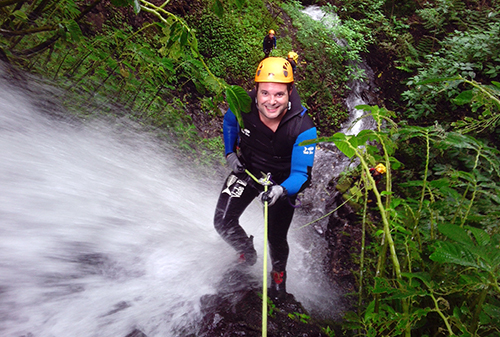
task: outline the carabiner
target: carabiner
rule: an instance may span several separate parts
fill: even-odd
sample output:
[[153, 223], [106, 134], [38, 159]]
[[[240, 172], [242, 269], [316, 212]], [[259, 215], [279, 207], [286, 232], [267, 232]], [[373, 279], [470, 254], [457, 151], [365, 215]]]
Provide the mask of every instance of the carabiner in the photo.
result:
[[273, 184], [271, 180], [271, 173], [267, 173], [267, 175], [263, 173], [262, 172], [263, 177], [258, 180], [258, 183], [264, 186], [271, 186]]

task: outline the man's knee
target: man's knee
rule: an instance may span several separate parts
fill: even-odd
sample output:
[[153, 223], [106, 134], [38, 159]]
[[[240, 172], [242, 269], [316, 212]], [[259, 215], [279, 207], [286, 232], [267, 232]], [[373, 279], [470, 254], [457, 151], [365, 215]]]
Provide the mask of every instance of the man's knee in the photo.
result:
[[226, 236], [231, 229], [234, 225], [234, 219], [229, 219], [225, 217], [223, 213], [220, 213], [220, 215], [217, 211], [216, 214], [214, 218], [214, 227], [218, 233], [222, 236]]

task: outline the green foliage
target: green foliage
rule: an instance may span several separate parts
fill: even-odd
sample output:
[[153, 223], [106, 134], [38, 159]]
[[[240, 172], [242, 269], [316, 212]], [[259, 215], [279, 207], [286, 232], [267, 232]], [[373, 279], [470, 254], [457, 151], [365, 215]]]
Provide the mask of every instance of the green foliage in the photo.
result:
[[[176, 108], [193, 97], [176, 98], [176, 92], [182, 91], [183, 86], [195, 87], [195, 95], [211, 95], [212, 111], [219, 111], [215, 106], [223, 100], [226, 84], [214, 75], [201, 56], [195, 31], [181, 18], [167, 11], [164, 5], [159, 6], [144, 0], [117, 0], [112, 3], [117, 6], [132, 6], [135, 12], [154, 18], [138, 28], [124, 24], [123, 11], [115, 7], [105, 9], [110, 19], [98, 30], [84, 21], [91, 7], [85, 7], [84, 2], [67, 0], [46, 7], [38, 6], [36, 18], [29, 23], [32, 28], [26, 29], [25, 22], [35, 10], [27, 4], [17, 7], [12, 16], [0, 24], [11, 30], [13, 35], [0, 39], [0, 47], [14, 63], [30, 66], [31, 70], [52, 78], [71, 91], [85, 90], [86, 99], [82, 104], [84, 113], [88, 115], [96, 112], [105, 114], [112, 110], [109, 106], [119, 105], [123, 111], [133, 111], [130, 118], [159, 127], [168, 127], [180, 142], [193, 142], [193, 135], [197, 133], [190, 120]], [[230, 105], [236, 105], [235, 112], [241, 105], [241, 92], [229, 86], [227, 90], [238, 94], [231, 96]], [[189, 152], [193, 147], [181, 145]], [[244, 1], [236, 1], [236, 5], [243, 5]]]
[[330, 328], [330, 326], [325, 327], [327, 328], [322, 328], [322, 332], [329, 337], [335, 337], [335, 331]]
[[[304, 9], [300, 4], [293, 2], [287, 2], [282, 5], [283, 8], [292, 19], [294, 24], [297, 28], [296, 37], [303, 51], [300, 57], [304, 65], [299, 64], [297, 72], [300, 76], [299, 91], [303, 104], [311, 107], [322, 106], [318, 111], [310, 110], [319, 127], [322, 132], [338, 128], [347, 116], [345, 110], [340, 103], [340, 97], [346, 88], [345, 83], [350, 75], [353, 79], [361, 75], [354, 66], [345, 68], [345, 63], [359, 59], [359, 50], [346, 48], [337, 43], [334, 37], [336, 32], [340, 34], [339, 30], [333, 27], [339, 23], [335, 21], [335, 15], [330, 15], [320, 22], [314, 20], [300, 10]], [[346, 27], [342, 29], [343, 38], [352, 38], [353, 46], [355, 38], [361, 36], [351, 29]]]
[[244, 89], [238, 86], [228, 86], [226, 89], [226, 96], [227, 100], [232, 112], [234, 113], [237, 118], [240, 127], [244, 127], [242, 118], [241, 113], [249, 113], [251, 109], [251, 99]]
[[296, 320], [308, 324], [311, 317], [309, 315], [301, 313], [295, 312], [291, 313], [288, 313], [288, 317], [292, 319], [292, 320]]
[[140, 11], [140, 4], [138, 0], [111, 0], [111, 3], [116, 6], [127, 6], [131, 5], [134, 9], [134, 11], [137, 15]]
[[262, 49], [262, 41], [269, 28], [274, 28], [278, 34], [278, 44], [282, 45], [277, 27], [262, 1], [250, 1], [241, 6], [241, 11], [224, 10], [218, 15], [213, 14], [206, 8], [201, 9], [185, 19], [196, 32], [199, 43], [199, 50], [206, 60], [208, 66], [216, 76], [225, 78], [232, 84], [243, 84], [247, 87], [254, 75], [255, 69], [263, 56]]
[[[438, 109], [449, 102], [451, 97], [456, 97], [460, 92], [459, 81], [436, 84], [420, 84], [426, 79], [461, 76], [466, 79], [473, 80], [477, 78], [495, 78], [499, 76], [500, 52], [500, 23], [493, 21], [483, 27], [464, 32], [457, 31], [445, 37], [441, 44], [442, 50], [426, 56], [426, 62], [418, 69], [418, 74], [412, 77], [408, 82], [410, 89], [403, 93], [403, 97], [408, 103], [408, 109], [406, 115], [410, 118], [417, 120], [424, 118], [436, 117]], [[445, 114], [440, 111], [440, 116], [450, 121], [459, 109], [460, 102], [452, 101], [449, 112]]]
[[[57, 2], [22, 2], [2, 6], [0, 49], [11, 62], [53, 79], [81, 99], [67, 103], [71, 110], [90, 118], [94, 113], [107, 114], [119, 107], [126, 116], [146, 126], [164, 130], [164, 137], [173, 140], [197, 164], [221, 163], [222, 139], [201, 139], [186, 110], [187, 105], [198, 101], [205, 114], [219, 116], [218, 104], [225, 98], [237, 116], [248, 111], [249, 99], [243, 88], [225, 83], [251, 85], [255, 67], [262, 57], [262, 39], [270, 27], [278, 32], [278, 48], [274, 55], [285, 56], [287, 51], [298, 47], [302, 50], [297, 83], [302, 99], [324, 131], [334, 129], [346, 116], [341, 104], [347, 80], [365, 76], [354, 65], [374, 44], [396, 58], [400, 70], [414, 74], [404, 95], [409, 108], [400, 115], [412, 118], [423, 126], [395, 125], [393, 112], [378, 106], [360, 106], [377, 121], [378, 128], [353, 135], [323, 133], [324, 137], [314, 141], [334, 142], [344, 154], [361, 162], [358, 171], [361, 179], [346, 189], [364, 212], [373, 211], [373, 227], [363, 223], [363, 231], [373, 239], [363, 246], [365, 254], [355, 257], [363, 267], [358, 276], [359, 291], [358, 312], [347, 315], [344, 328], [365, 336], [428, 335], [492, 336], [500, 331], [500, 302], [499, 279], [500, 153], [491, 143], [468, 135], [498, 129], [500, 93], [500, 33], [498, 4], [474, 1], [442, 0], [419, 3], [412, 1], [344, 1], [342, 7], [327, 7], [344, 19], [341, 26], [332, 16], [317, 23], [301, 12], [301, 4], [289, 1], [281, 4], [292, 19], [295, 31], [280, 30], [282, 21], [274, 1], [200, 1], [190, 16], [183, 18], [152, 2], [132, 0], [112, 0], [113, 5], [105, 8], [107, 20], [100, 28], [88, 21], [90, 8], [87, 1], [66, 0]], [[382, 185], [376, 184], [368, 169], [381, 161], [389, 168]], [[124, 12], [134, 9], [141, 24], [125, 25]], [[416, 14], [421, 24], [401, 16], [403, 13]], [[308, 321], [308, 317], [293, 312], [289, 318]], [[435, 118], [450, 124], [455, 130], [434, 122]], [[335, 42], [333, 35], [347, 42], [345, 47]], [[375, 204], [362, 206], [369, 194]], [[269, 315], [275, 306], [269, 301]], [[417, 29], [421, 35], [411, 36]]]
[[[361, 256], [360, 263], [365, 266], [364, 278], [360, 277], [359, 310], [343, 317], [349, 322], [343, 327], [348, 330], [357, 330], [365, 336], [433, 335], [443, 330], [448, 335], [473, 336], [487, 336], [500, 330], [500, 323], [495, 315], [500, 310], [500, 233], [497, 225], [500, 214], [500, 152], [478, 139], [455, 132], [448, 132], [438, 125], [428, 127], [410, 126], [397, 127], [391, 120], [395, 114], [378, 106], [357, 106], [368, 111], [378, 124], [377, 130], [365, 130], [356, 135], [346, 135], [339, 133], [303, 143], [332, 142], [348, 157], [357, 157], [361, 164], [361, 177], [352, 195], [360, 199], [371, 193], [374, 197], [380, 225], [367, 234], [379, 242], [363, 248], [368, 254]], [[420, 148], [417, 167], [408, 167], [414, 180], [401, 181], [393, 187], [392, 180], [405, 163], [397, 159], [402, 145]], [[368, 169], [381, 161], [388, 168], [384, 181], [384, 190], [380, 191]]]

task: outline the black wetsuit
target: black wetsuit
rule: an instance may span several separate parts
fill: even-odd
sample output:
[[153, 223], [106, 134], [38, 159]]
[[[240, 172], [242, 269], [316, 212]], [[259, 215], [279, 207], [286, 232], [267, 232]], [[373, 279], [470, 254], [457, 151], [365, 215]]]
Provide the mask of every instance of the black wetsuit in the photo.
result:
[[[236, 146], [240, 148], [240, 160], [251, 173], [258, 178], [262, 178], [262, 173], [271, 173], [271, 178], [274, 183], [282, 185], [288, 192], [288, 197], [279, 199], [275, 204], [269, 207], [268, 218], [268, 238], [271, 258], [274, 271], [285, 271], [289, 250], [287, 235], [293, 216], [294, 210], [293, 206], [297, 193], [307, 186], [309, 182], [314, 158], [315, 145], [299, 146], [302, 141], [316, 138], [316, 129], [306, 110], [301, 104], [298, 94], [294, 89], [290, 97], [291, 109], [287, 111], [275, 133], [263, 124], [259, 117], [259, 113], [254, 102], [250, 113], [242, 115], [244, 122], [244, 128], [240, 129], [233, 113], [229, 109], [224, 118], [224, 138], [226, 153], [236, 152]], [[239, 252], [244, 251], [248, 242], [247, 234], [239, 224], [239, 218], [245, 209], [264, 188], [245, 173], [237, 174], [231, 173], [226, 180], [222, 189], [216, 209], [214, 220], [215, 228], [224, 239]], [[253, 103], [255, 99], [255, 91], [249, 93]]]
[[272, 38], [268, 35], [266, 35], [263, 41], [263, 50], [265, 54], [265, 58], [269, 57], [269, 55], [274, 47], [275, 48], [276, 48], [277, 42], [276, 38], [274, 35]]

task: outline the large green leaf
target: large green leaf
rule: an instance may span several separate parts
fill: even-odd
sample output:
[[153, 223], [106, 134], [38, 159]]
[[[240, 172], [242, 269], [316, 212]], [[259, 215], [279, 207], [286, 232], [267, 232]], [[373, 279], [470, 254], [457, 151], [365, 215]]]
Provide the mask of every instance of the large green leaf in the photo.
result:
[[322, 142], [334, 142], [340, 140], [345, 140], [346, 138], [346, 136], [342, 133], [335, 133], [334, 135], [327, 137], [320, 137], [316, 139], [308, 140], [299, 143], [299, 146], [304, 146], [312, 144], [314, 144]]
[[430, 274], [426, 272], [415, 272], [413, 273], [402, 273], [401, 275], [410, 279], [416, 278], [424, 282], [424, 283], [429, 289], [433, 289], [435, 284], [432, 280]]
[[160, 61], [160, 62], [163, 67], [171, 72], [173, 72], [174, 71], [173, 64], [172, 60], [168, 58], [162, 58]]
[[483, 246], [487, 245], [490, 241], [490, 237], [488, 233], [483, 230], [482, 229], [469, 226], [466, 226], [466, 228], [470, 230], [474, 236], [478, 245]]
[[367, 129], [368, 130], [363, 130], [356, 135], [356, 139], [357, 138], [359, 143], [362, 144], [363, 144], [370, 140], [374, 140], [376, 137], [376, 136], [373, 130]]
[[237, 118], [240, 127], [244, 127], [242, 118], [241, 114], [250, 112], [251, 108], [251, 99], [247, 92], [243, 88], [239, 86], [234, 85], [226, 87], [226, 98], [231, 110]]
[[469, 236], [466, 230], [459, 226], [451, 224], [439, 224], [438, 229], [442, 234], [451, 239], [455, 241], [463, 244], [467, 246], [473, 246], [473, 242], [472, 240]]
[[468, 267], [474, 267], [480, 269], [482, 269], [480, 265], [476, 261], [475, 257], [470, 251], [466, 249], [461, 245], [456, 243], [446, 242], [440, 242], [438, 247], [435, 252], [430, 255], [430, 259], [436, 262], [441, 263], [451, 263], [460, 265]]
[[483, 311], [492, 318], [497, 319], [500, 317], [500, 307], [494, 305], [489, 303], [485, 303], [483, 307]]
[[458, 105], [462, 105], [467, 104], [471, 102], [473, 98], [473, 91], [471, 90], [467, 90], [462, 92], [454, 99], [453, 98], [453, 102]]
[[351, 158], [356, 154], [355, 149], [353, 149], [349, 144], [349, 140], [345, 141], [336, 140], [334, 142], [338, 149], [348, 157]]
[[188, 36], [188, 32], [187, 30], [183, 30], [181, 36], [180, 41], [181, 47], [185, 46], [187, 44]]
[[77, 43], [80, 42], [82, 34], [80, 27], [75, 20], [70, 20], [66, 26], [70, 34], [71, 38], [72, 41]]

